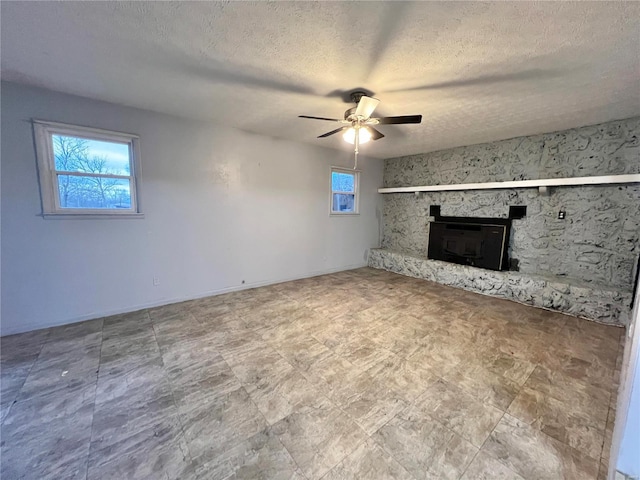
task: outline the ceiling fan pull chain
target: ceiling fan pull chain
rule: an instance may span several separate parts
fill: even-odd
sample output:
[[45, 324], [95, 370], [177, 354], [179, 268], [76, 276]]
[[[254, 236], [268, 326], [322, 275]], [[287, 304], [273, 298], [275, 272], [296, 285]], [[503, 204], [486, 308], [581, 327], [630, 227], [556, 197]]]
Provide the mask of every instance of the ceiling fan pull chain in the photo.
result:
[[359, 128], [355, 128], [355, 136], [354, 140], [355, 150], [355, 157], [354, 170], [358, 169], [357, 168], [358, 159], [359, 147]]

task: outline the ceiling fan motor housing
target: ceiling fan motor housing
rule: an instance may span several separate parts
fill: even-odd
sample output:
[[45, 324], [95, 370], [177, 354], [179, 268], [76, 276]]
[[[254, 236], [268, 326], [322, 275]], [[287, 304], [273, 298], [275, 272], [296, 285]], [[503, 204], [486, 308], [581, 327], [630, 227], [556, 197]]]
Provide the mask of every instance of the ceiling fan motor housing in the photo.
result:
[[349, 120], [349, 117], [355, 114], [357, 107], [353, 107], [351, 108], [346, 110], [344, 114], [344, 118], [345, 120]]
[[355, 91], [351, 93], [351, 98], [354, 103], [358, 104], [360, 100], [363, 96], [367, 96], [367, 93], [363, 91]]

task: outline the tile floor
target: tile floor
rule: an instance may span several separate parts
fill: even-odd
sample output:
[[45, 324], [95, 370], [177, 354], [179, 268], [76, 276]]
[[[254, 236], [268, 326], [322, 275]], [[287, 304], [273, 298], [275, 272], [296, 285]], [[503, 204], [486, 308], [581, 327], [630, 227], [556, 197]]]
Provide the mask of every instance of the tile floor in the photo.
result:
[[604, 479], [613, 424], [623, 330], [382, 271], [365, 268], [156, 308], [124, 315], [2, 338], [1, 349], [1, 479], [328, 479], [500, 479], [505, 480]]

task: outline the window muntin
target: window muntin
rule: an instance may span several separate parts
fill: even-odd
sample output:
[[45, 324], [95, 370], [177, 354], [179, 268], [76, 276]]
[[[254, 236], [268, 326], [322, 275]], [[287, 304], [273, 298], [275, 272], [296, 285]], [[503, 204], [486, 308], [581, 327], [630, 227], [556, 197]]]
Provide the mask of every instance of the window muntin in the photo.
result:
[[335, 168], [331, 168], [331, 209], [330, 213], [335, 215], [354, 214], [358, 214], [358, 192], [359, 172], [357, 171]]
[[137, 148], [138, 136], [74, 126], [35, 121], [34, 126], [36, 137], [40, 182], [44, 214], [129, 214], [138, 213], [136, 194]]
[[131, 210], [131, 195], [130, 180], [126, 179], [97, 176], [64, 175], [57, 174], [58, 194], [60, 209], [126, 209]]

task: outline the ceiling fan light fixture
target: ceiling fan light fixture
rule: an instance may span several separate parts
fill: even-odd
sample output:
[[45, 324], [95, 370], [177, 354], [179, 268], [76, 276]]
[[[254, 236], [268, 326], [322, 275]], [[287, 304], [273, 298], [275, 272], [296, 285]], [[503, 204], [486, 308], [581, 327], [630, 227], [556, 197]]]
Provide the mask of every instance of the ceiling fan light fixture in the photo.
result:
[[[371, 140], [372, 136], [369, 130], [365, 127], [359, 127], [359, 144], [363, 144], [368, 142]], [[355, 138], [356, 128], [352, 127], [346, 130], [343, 134], [343, 138], [346, 142], [351, 144], [355, 144]]]

